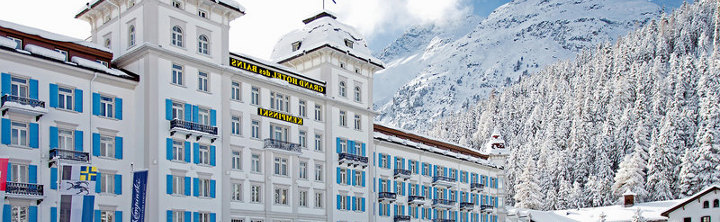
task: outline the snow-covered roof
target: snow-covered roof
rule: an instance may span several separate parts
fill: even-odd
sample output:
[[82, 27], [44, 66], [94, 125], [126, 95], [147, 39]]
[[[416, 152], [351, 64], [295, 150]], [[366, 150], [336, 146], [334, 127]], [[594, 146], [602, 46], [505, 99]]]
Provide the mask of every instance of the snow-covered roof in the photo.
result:
[[566, 210], [546, 211], [519, 209], [514, 209], [510, 211], [517, 215], [522, 216], [526, 215], [536, 222], [568, 222], [591, 221], [598, 221], [604, 213], [606, 222], [624, 222], [631, 221], [633, 217], [639, 209], [642, 217], [649, 221], [667, 220], [667, 217], [660, 215], [663, 211], [685, 200], [686, 199], [676, 199], [674, 200], [649, 202], [636, 204], [631, 207], [625, 207], [618, 205], [590, 208], [570, 209]]
[[35, 28], [22, 25], [7, 21], [0, 20], [0, 27], [11, 29], [28, 34], [33, 35], [39, 36], [43, 38], [55, 41], [62, 42], [67, 42], [76, 44], [95, 49], [110, 53], [113, 52], [109, 49], [97, 44], [79, 39], [63, 35], [58, 34]]
[[687, 198], [683, 201], [672, 206], [672, 207], [661, 213], [661, 215], [666, 216], [667, 216], [673, 211], [700, 197], [714, 190], [720, 190], [720, 185], [716, 184], [710, 186], [699, 192]]
[[[292, 31], [281, 38], [275, 46], [271, 56], [272, 60], [282, 63], [283, 62], [301, 55], [326, 46], [348, 54], [354, 57], [384, 68], [384, 63], [372, 55], [363, 36], [358, 33], [355, 29], [336, 20], [336, 16], [332, 13], [328, 11], [322, 11], [303, 21], [307, 24], [301, 29]], [[293, 43], [300, 43], [299, 47], [294, 51]]]
[[633, 192], [629, 189], [627, 189], [625, 193], [621, 194], [624, 196], [634, 196], [637, 194]]
[[[243, 14], [245, 14], [245, 8], [235, 0], [209, 0], [231, 9], [239, 12]], [[93, 8], [97, 6], [99, 4], [105, 1], [106, 0], [93, 0], [89, 2], [79, 10], [76, 14], [75, 18], [79, 18], [80, 17], [85, 13], [89, 11]]]

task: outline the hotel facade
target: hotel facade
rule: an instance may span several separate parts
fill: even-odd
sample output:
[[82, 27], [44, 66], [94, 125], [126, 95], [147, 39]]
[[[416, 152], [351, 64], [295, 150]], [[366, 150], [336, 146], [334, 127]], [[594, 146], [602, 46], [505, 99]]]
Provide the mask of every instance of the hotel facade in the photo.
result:
[[372, 56], [364, 40], [353, 28], [338, 22], [332, 13], [322, 12], [304, 20], [305, 27], [287, 34], [277, 43], [270, 62], [228, 50], [230, 22], [243, 16], [246, 10], [233, 0], [96, 0], [85, 6], [75, 17], [90, 23], [92, 37], [86, 42], [0, 20], [0, 68], [2, 84], [1, 156], [9, 157], [7, 195], [3, 208], [3, 221], [56, 221], [58, 217], [57, 166], [64, 164], [90, 164], [99, 168], [94, 221], [130, 221], [132, 171], [148, 170], [146, 221], [191, 222], [324, 221], [504, 221], [503, 167], [507, 151], [499, 135], [495, 132], [484, 147], [469, 148], [414, 133], [375, 124], [372, 106], [373, 74], [384, 68], [384, 63]]

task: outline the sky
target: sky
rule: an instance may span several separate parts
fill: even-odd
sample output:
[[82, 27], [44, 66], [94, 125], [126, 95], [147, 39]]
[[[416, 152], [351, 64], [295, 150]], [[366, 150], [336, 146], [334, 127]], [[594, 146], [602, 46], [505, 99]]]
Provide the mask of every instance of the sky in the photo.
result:
[[[470, 13], [486, 17], [492, 10], [510, 0], [334, 0], [325, 0], [325, 8], [335, 13], [340, 21], [356, 28], [367, 40], [372, 50], [379, 51], [398, 37], [409, 27], [431, 23], [441, 24]], [[236, 0], [246, 8], [246, 15], [235, 20], [230, 25], [230, 51], [243, 53], [266, 59], [268, 59], [276, 42], [286, 33], [303, 27], [302, 20], [322, 10], [324, 0]], [[87, 39], [90, 35], [90, 26], [85, 22], [73, 18], [89, 0], [8, 0], [0, 9], [0, 19], [81, 39]]]

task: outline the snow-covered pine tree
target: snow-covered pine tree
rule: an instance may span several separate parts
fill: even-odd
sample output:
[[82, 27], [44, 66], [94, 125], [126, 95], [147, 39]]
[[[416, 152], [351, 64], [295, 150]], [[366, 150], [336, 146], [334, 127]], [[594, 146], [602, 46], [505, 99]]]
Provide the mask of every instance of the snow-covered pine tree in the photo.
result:
[[515, 191], [514, 199], [516, 200], [515, 207], [521, 208], [532, 209], [540, 209], [542, 202], [543, 195], [540, 191], [540, 186], [539, 188], [537, 174], [535, 173], [536, 163], [532, 158], [528, 158], [524, 169], [522, 175], [517, 179], [521, 182], [516, 186]]
[[613, 194], [617, 197], [620, 197], [625, 191], [629, 190], [637, 194], [635, 199], [642, 202], [647, 195], [645, 188], [645, 165], [643, 165], [643, 161], [639, 153], [633, 153], [625, 157], [621, 163], [617, 173], [615, 175], [615, 181], [612, 187]]

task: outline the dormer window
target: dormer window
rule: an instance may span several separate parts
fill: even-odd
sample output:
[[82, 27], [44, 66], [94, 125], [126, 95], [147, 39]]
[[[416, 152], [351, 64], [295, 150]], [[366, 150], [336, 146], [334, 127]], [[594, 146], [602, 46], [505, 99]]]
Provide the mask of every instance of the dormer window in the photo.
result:
[[105, 67], [109, 67], [109, 63], [105, 61], [101, 60], [96, 60], [96, 62], [101, 64], [105, 66]]
[[301, 41], [297, 41], [297, 42], [292, 43], [292, 50], [293, 52], [299, 50], [301, 46], [302, 41], [301, 43]]
[[16, 43], [15, 49], [22, 49], [23, 44], [22, 43], [22, 39], [9, 36], [5, 36], [8, 38], [12, 40]]
[[65, 59], [63, 60], [68, 61], [68, 51], [63, 50], [59, 49], [56, 49], [54, 50], [63, 54], [65, 58]]
[[353, 41], [349, 40], [350, 39], [345, 39], [344, 42], [347, 47], [352, 48], [353, 48]]
[[198, 10], [198, 16], [202, 17], [203, 18], [208, 18], [207, 16], [207, 12], [203, 10]]
[[180, 9], [182, 9], [182, 3], [180, 1], [174, 0], [173, 0], [172, 5], [174, 7]]

